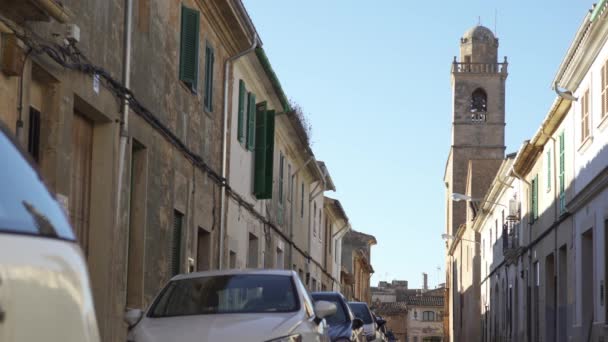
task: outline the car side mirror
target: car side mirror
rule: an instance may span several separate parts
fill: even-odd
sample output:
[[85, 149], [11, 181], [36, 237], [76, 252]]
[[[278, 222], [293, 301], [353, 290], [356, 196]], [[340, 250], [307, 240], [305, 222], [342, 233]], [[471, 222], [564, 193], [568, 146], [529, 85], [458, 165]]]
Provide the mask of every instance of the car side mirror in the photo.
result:
[[363, 327], [364, 323], [361, 319], [357, 318], [354, 318], [352, 322], [352, 328], [353, 330], [357, 330]]
[[337, 310], [337, 308], [335, 304], [327, 301], [319, 301], [314, 304], [315, 315], [320, 319], [322, 319], [335, 314]]
[[387, 321], [383, 319], [379, 319], [376, 321], [379, 327], [380, 327], [384, 326], [387, 322]]
[[134, 326], [140, 321], [143, 316], [143, 311], [140, 309], [130, 309], [125, 313], [124, 320], [128, 325], [129, 327], [133, 327]]

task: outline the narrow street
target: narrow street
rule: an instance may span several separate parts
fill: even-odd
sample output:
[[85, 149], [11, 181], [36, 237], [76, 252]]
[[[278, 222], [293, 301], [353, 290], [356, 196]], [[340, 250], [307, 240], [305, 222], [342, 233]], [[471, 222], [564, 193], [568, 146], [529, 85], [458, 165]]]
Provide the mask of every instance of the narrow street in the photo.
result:
[[441, 3], [323, 1], [191, 0], [0, 0], [0, 337], [0, 342], [201, 342], [214, 341], [295, 342], [408, 342], [607, 341], [608, 306], [605, 302], [608, 257], [608, 0], [542, 3], [461, 1]]

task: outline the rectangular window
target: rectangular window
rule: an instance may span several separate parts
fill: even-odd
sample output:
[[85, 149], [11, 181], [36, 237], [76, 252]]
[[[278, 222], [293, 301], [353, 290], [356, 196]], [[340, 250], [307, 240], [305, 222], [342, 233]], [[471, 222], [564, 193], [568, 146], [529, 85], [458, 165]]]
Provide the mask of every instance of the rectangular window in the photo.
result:
[[171, 277], [181, 273], [181, 261], [182, 233], [182, 229], [184, 214], [174, 209], [174, 218], [172, 234], [171, 260]]
[[584, 94], [581, 99], [581, 141], [585, 141], [589, 137], [590, 133], [590, 109], [589, 90], [586, 90]]
[[184, 82], [194, 92], [196, 92], [198, 77], [198, 59], [199, 41], [200, 19], [200, 12], [186, 7], [182, 6], [181, 30], [180, 41], [180, 70], [179, 75], [180, 81]]
[[198, 227], [197, 246], [197, 271], [205, 271], [211, 269], [211, 250], [212, 246], [211, 233], [201, 227]]
[[559, 193], [560, 213], [565, 213], [565, 148], [564, 150], [565, 143], [564, 136], [564, 132], [562, 132], [559, 137]]
[[546, 154], [546, 158], [547, 176], [547, 191], [550, 191], [551, 189], [551, 152], [549, 149]]
[[247, 93], [245, 83], [243, 80], [239, 80], [239, 87], [238, 108], [238, 112], [237, 137], [239, 142], [244, 143], [245, 139], [245, 113], [247, 109]]
[[246, 145], [248, 150], [253, 151], [255, 146], [256, 119], [256, 95], [248, 91], [247, 96], [247, 130]]
[[283, 193], [284, 185], [283, 186], [284, 180], [284, 162], [285, 158], [282, 152], [280, 152], [279, 157], [279, 181], [278, 188], [279, 186], [278, 192], [279, 190], [278, 196], [279, 204], [282, 205], [284, 201], [284, 197]]
[[254, 234], [250, 233], [249, 232], [248, 254], [247, 267], [250, 268], [257, 268], [258, 266], [258, 258], [259, 246], [258, 239]]
[[210, 113], [213, 109], [213, 82], [214, 60], [214, 49], [207, 43], [205, 51], [205, 80], [204, 103], [205, 109]]
[[30, 107], [29, 120], [28, 148], [28, 151], [36, 163], [39, 163], [40, 133], [41, 121], [40, 112], [32, 107]]
[[256, 113], [257, 117], [255, 121], [256, 127], [255, 133], [256, 137], [255, 146], [254, 185], [254, 193], [257, 199], [268, 199], [272, 198], [273, 182], [274, 141], [274, 124], [275, 112], [267, 109], [265, 101], [256, 105]]
[[531, 208], [530, 221], [531, 223], [535, 222], [538, 218], [538, 175], [536, 175], [532, 181], [531, 184]]
[[608, 112], [608, 60], [607, 60], [601, 69], [601, 100], [602, 104], [601, 105], [601, 117], [604, 118]]
[[301, 199], [300, 203], [301, 205], [300, 209], [301, 218], [303, 218], [304, 214], [304, 182], [302, 182], [301, 187]]
[[284, 155], [280, 152], [279, 159], [279, 166], [278, 195], [278, 223], [279, 225], [283, 224], [284, 210], [284, 169], [285, 159]]
[[236, 254], [235, 252], [231, 250], [229, 253], [229, 266], [231, 269], [235, 269], [236, 267]]
[[40, 162], [40, 112], [30, 106], [30, 126], [27, 145], [27, 150], [30, 154], [36, 163]]
[[284, 267], [284, 254], [282, 249], [278, 248], [277, 247], [276, 254], [276, 268], [279, 269], [283, 269]]

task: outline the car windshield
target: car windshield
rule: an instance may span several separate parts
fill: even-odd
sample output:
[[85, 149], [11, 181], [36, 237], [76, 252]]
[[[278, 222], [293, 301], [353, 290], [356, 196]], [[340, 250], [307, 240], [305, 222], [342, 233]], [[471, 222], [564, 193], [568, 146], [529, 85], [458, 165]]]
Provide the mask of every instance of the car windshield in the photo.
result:
[[291, 312], [299, 309], [299, 303], [291, 277], [279, 275], [219, 275], [175, 280], [170, 282], [156, 301], [150, 312], [150, 317], [160, 317], [194, 315], [232, 313], [254, 313]]
[[6, 232], [74, 240], [75, 238], [65, 215], [61, 208], [45, 187], [39, 175], [29, 163], [23, 158], [18, 149], [4, 132], [4, 128], [0, 123], [0, 160], [11, 162], [7, 163], [3, 162], [0, 168], [0, 232]]
[[354, 315], [358, 318], [362, 320], [365, 324], [370, 324], [373, 322], [370, 313], [366, 304], [362, 303], [349, 303]]
[[332, 295], [321, 295], [312, 293], [312, 296], [315, 301], [325, 301], [336, 304], [336, 313], [332, 315], [324, 318], [329, 325], [338, 325], [347, 322], [347, 313], [343, 305], [338, 296]]

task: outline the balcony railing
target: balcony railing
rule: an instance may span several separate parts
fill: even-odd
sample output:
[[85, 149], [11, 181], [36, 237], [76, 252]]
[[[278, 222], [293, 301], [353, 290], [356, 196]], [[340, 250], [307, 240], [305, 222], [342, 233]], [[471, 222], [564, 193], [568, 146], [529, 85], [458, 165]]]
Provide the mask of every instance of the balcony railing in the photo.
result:
[[507, 74], [508, 62], [500, 63], [475, 63], [459, 62], [453, 61], [452, 72], [455, 73], [460, 73], [483, 74], [493, 74], [500, 73]]

